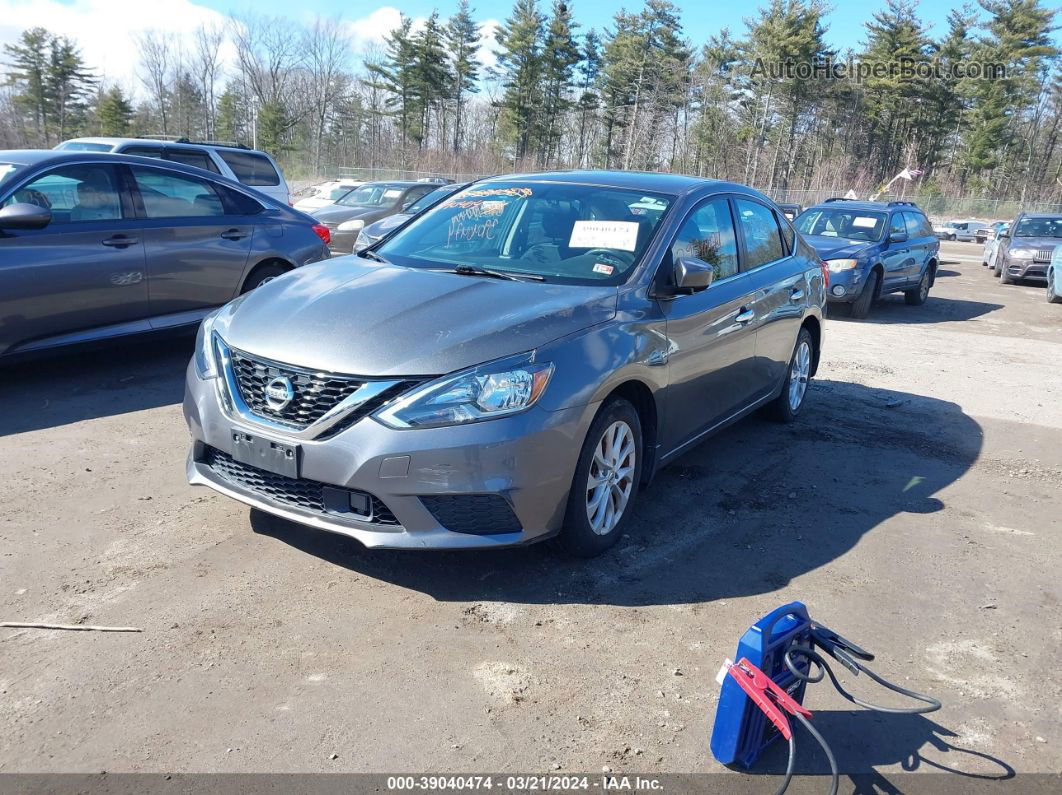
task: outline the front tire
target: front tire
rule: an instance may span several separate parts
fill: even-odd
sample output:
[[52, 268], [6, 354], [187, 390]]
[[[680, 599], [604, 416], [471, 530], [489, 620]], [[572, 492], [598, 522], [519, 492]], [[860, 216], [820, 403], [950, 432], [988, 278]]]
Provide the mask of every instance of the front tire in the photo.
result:
[[919, 306], [923, 305], [928, 297], [931, 284], [931, 279], [930, 270], [928, 267], [923, 274], [917, 287], [904, 292], [905, 303], [910, 306]]
[[814, 341], [809, 331], [805, 328], [801, 328], [789, 365], [781, 393], [770, 406], [769, 413], [776, 420], [785, 423], [793, 422], [797, 418], [804, 403], [814, 358]]
[[618, 541], [630, 517], [638, 492], [642, 468], [642, 430], [639, 415], [630, 402], [620, 397], [608, 402], [600, 411], [588, 430], [580, 455], [569, 496], [564, 524], [557, 540], [559, 546], [573, 556], [588, 558], [602, 554]]
[[877, 297], [880, 281], [880, 276], [876, 270], [872, 270], [869, 275], [862, 292], [859, 297], [851, 305], [851, 317], [857, 319], [863, 319], [867, 317], [872, 304]]
[[1001, 284], [1008, 285], [1015, 284], [1015, 279], [1011, 276], [1009, 274], [1005, 265], [1001, 270], [1000, 274], [1000, 278]]

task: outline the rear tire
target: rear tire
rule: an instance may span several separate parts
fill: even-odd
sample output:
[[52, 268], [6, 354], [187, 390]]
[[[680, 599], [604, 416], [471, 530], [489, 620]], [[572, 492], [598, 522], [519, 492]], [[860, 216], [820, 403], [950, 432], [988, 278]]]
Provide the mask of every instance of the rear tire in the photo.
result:
[[642, 431], [639, 415], [631, 403], [619, 397], [608, 402], [599, 412], [586, 435], [571, 487], [563, 526], [556, 544], [570, 555], [587, 558], [602, 554], [618, 541], [631, 515], [639, 490], [643, 460]]
[[799, 414], [804, 403], [807, 387], [809, 383], [814, 359], [814, 342], [809, 330], [801, 327], [787, 371], [781, 393], [769, 406], [768, 413], [775, 420], [785, 423], [793, 422]]
[[851, 317], [857, 319], [862, 319], [866, 318], [874, 301], [877, 297], [877, 293], [880, 285], [880, 276], [876, 270], [872, 270], [859, 297], [851, 305]]
[[241, 290], [241, 294], [246, 293], [279, 276], [291, 270], [284, 266], [272, 264], [265, 264], [256, 267], [248, 277]]
[[905, 303], [910, 306], [919, 306], [923, 305], [928, 297], [931, 283], [930, 269], [928, 267], [923, 274], [917, 287], [904, 292]]

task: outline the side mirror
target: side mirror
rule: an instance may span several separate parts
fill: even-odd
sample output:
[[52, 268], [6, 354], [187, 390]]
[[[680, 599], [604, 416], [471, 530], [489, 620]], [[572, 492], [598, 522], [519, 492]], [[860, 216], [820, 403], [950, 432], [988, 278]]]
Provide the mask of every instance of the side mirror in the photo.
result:
[[908, 239], [908, 235], [904, 232], [894, 232], [889, 234], [889, 242], [894, 243], [906, 242]]
[[695, 257], [680, 257], [674, 267], [675, 286], [679, 292], [695, 292], [705, 289], [711, 285], [715, 276], [715, 270], [713, 266]]
[[52, 220], [52, 215], [50, 210], [31, 203], [16, 203], [0, 209], [0, 229], [29, 230], [41, 229], [47, 226]]

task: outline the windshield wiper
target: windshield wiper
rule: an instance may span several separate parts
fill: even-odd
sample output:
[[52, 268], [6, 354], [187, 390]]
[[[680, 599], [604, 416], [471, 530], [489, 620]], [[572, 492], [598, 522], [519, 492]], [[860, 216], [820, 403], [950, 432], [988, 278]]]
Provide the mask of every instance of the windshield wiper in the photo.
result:
[[537, 274], [532, 274], [518, 273], [482, 268], [478, 266], [466, 265], [458, 265], [451, 269], [432, 269], [441, 272], [452, 273], [462, 275], [477, 276], [507, 280], [524, 281], [522, 280], [544, 281], [544, 277]]
[[391, 262], [374, 251], [366, 249], [359, 252], [357, 256], [364, 258], [369, 258], [381, 263], [391, 265]]

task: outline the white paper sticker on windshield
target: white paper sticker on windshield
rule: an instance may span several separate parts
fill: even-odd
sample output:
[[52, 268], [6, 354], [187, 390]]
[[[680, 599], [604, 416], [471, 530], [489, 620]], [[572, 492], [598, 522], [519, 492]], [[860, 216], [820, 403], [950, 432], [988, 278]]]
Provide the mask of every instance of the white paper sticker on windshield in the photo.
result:
[[623, 250], [632, 252], [636, 249], [639, 226], [638, 222], [622, 221], [575, 221], [568, 245], [573, 248], [601, 248]]
[[852, 222], [852, 226], [862, 228], [872, 228], [876, 226], [879, 220], [879, 219], [872, 217], [855, 217]]
[[387, 189], [384, 193], [384, 198], [391, 199], [399, 197], [402, 193], [402, 189]]

